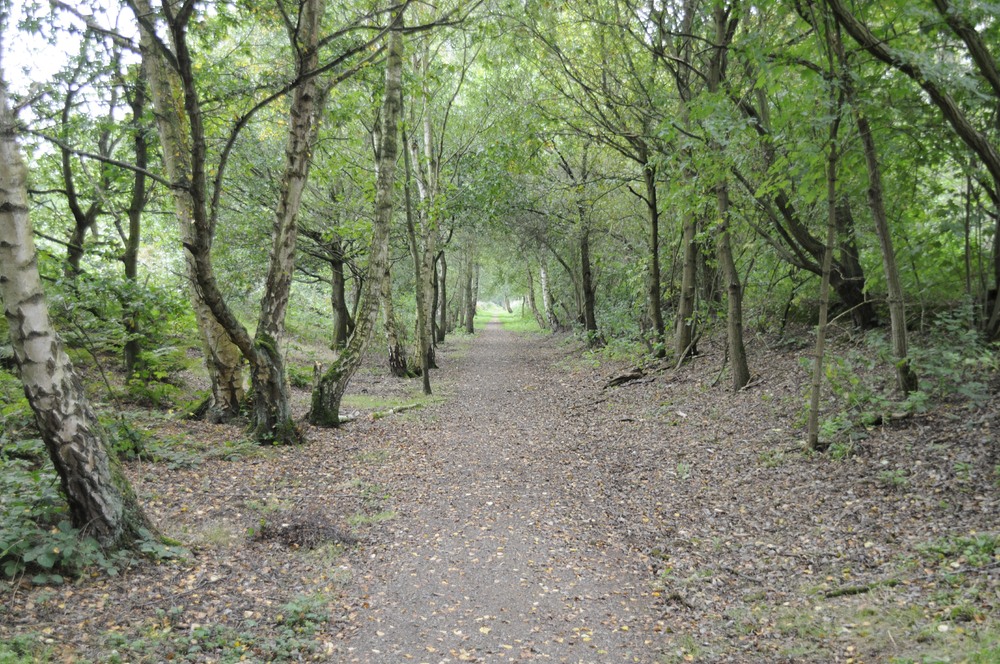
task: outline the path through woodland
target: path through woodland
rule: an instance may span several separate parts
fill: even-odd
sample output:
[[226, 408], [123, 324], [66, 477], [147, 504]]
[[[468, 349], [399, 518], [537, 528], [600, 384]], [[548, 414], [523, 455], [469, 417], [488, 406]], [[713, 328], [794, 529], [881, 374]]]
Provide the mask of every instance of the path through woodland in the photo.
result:
[[[918, 417], [866, 429], [842, 457], [804, 453], [800, 426], [810, 335], [752, 339], [754, 386], [734, 394], [716, 382], [725, 349], [704, 339], [700, 355], [676, 371], [672, 365], [647, 366], [645, 377], [610, 389], [606, 384], [632, 367], [592, 358], [570, 336], [520, 336], [492, 324], [471, 337], [454, 337], [440, 348], [435, 398], [424, 407], [373, 419], [362, 406], [359, 418], [337, 430], [309, 428], [306, 446], [267, 449], [244, 442], [243, 428], [159, 417], [151, 421], [146, 453], [126, 466], [144, 507], [162, 532], [183, 542], [189, 550], [180, 560], [139, 564], [61, 587], [34, 587], [25, 580], [8, 588], [0, 609], [0, 643], [40, 644], [50, 662], [221, 662], [316, 661], [374, 663], [511, 662], [774, 663], [954, 661], [993, 662], [1000, 653], [1000, 447], [1000, 395], [979, 406], [949, 401]], [[352, 381], [354, 404], [405, 403], [414, 397], [415, 381], [389, 377], [383, 368], [369, 366]], [[297, 390], [298, 410], [304, 414], [310, 393]]]
[[534, 658], [568, 662], [651, 661], [654, 650], [648, 628], [655, 598], [644, 559], [626, 547], [602, 502], [603, 473], [577, 443], [585, 433], [572, 413], [580, 386], [567, 390], [566, 378], [553, 370], [559, 348], [507, 332], [494, 323], [441, 375], [448, 402], [421, 417], [424, 427], [407, 424], [409, 437], [396, 454], [398, 429], [392, 426], [385, 441], [392, 460], [379, 476], [398, 506], [398, 515], [387, 530], [387, 540], [374, 548], [363, 591], [368, 605], [358, 618], [356, 633], [341, 646], [352, 661], [520, 661]]

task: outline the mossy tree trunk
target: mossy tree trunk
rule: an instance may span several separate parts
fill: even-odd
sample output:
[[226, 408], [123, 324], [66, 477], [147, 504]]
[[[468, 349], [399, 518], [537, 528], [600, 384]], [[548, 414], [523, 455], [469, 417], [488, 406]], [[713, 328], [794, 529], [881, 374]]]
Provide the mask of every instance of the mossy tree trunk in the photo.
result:
[[[282, 444], [300, 442], [300, 433], [292, 420], [280, 343], [283, 334], [297, 239], [297, 219], [327, 89], [313, 73], [319, 66], [320, 31], [324, 6], [323, 0], [306, 0], [300, 4], [297, 24], [289, 29], [290, 44], [297, 55], [296, 70], [299, 81], [292, 91], [284, 167], [276, 209], [269, 268], [262, 296], [256, 333], [252, 337], [225, 301], [218, 286], [211, 257], [221, 182], [216, 180], [214, 194], [209, 194], [208, 146], [193, 57], [186, 36], [197, 7], [187, 3], [177, 12], [163, 12], [171, 42], [169, 47], [156, 37], [149, 0], [135, 0], [134, 6], [140, 26], [144, 60], [151, 79], [154, 105], [158, 117], [164, 158], [173, 181], [185, 184], [174, 188], [178, 217], [191, 220], [183, 238], [187, 258], [194, 271], [194, 287], [223, 332], [213, 339], [228, 337], [250, 363], [253, 393], [252, 424], [253, 435], [258, 441]], [[228, 151], [224, 150], [215, 177], [222, 173]], [[165, 52], [170, 52], [170, 67], [166, 60]]]
[[369, 253], [368, 274], [365, 280], [356, 322], [355, 332], [346, 348], [321, 377], [312, 394], [312, 404], [308, 419], [313, 425], [335, 427], [340, 424], [340, 404], [349, 382], [360, 364], [378, 318], [380, 288], [388, 261], [389, 231], [393, 210], [393, 193], [398, 145], [398, 122], [401, 104], [402, 40], [402, 13], [394, 15], [394, 26], [390, 33], [388, 54], [386, 64], [386, 83], [383, 103], [381, 141], [378, 160], [375, 212]]
[[[202, 152], [196, 151], [185, 105], [185, 92], [180, 76], [166, 62], [163, 51], [167, 47], [154, 33], [155, 14], [148, 0], [135, 0], [133, 4], [140, 27], [140, 44], [144, 71], [148, 82], [150, 99], [155, 110], [164, 166], [169, 180], [176, 184], [171, 191], [182, 244], [189, 247], [195, 240], [195, 217], [199, 205], [204, 205], [204, 196], [196, 195], [200, 188], [186, 185], [195, 181], [195, 159]], [[210, 420], [224, 421], [238, 415], [244, 397], [241, 354], [206, 302], [203, 294], [197, 287], [197, 267], [191, 253], [185, 251], [185, 267], [190, 289], [190, 297], [198, 328], [212, 389], [212, 402], [208, 411]]]

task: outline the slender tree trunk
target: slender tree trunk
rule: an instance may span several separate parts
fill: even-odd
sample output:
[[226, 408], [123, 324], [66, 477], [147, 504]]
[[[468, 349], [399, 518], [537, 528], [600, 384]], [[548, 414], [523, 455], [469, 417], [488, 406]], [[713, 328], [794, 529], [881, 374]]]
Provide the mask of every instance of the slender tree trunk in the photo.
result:
[[682, 221], [682, 266], [680, 294], [675, 320], [675, 339], [674, 348], [676, 357], [679, 362], [696, 353], [695, 340], [696, 317], [695, 310], [697, 291], [697, 279], [698, 246], [696, 240], [696, 223], [694, 215], [691, 211], [684, 211]]
[[437, 328], [437, 339], [438, 343], [443, 343], [448, 330], [447, 283], [448, 272], [447, 267], [446, 253], [442, 250], [440, 253], [440, 275], [438, 279], [439, 307], [439, 320]]
[[583, 218], [583, 214], [581, 211], [581, 230], [579, 238], [579, 243], [581, 267], [581, 279], [583, 299], [583, 307], [584, 325], [589, 344], [594, 345], [598, 343], [598, 335], [595, 311], [596, 306], [595, 289], [592, 272], [592, 263], [590, 255], [590, 228]]
[[386, 335], [388, 356], [388, 363], [390, 371], [395, 377], [407, 377], [409, 372], [405, 350], [399, 338], [397, 322], [394, 311], [391, 266], [387, 261], [382, 281], [381, 293], [384, 327]]
[[342, 350], [346, 345], [349, 337], [352, 322], [351, 315], [346, 303], [346, 281], [345, 277], [342, 242], [339, 236], [334, 235], [330, 242], [331, 288], [331, 302], [333, 318], [333, 333], [331, 348], [336, 351]]
[[[719, 225], [716, 241], [717, 259], [726, 285], [727, 301], [727, 335], [733, 390], [738, 391], [751, 381], [743, 337], [742, 298], [742, 287], [732, 251], [730, 239], [730, 207], [728, 183], [724, 177], [715, 187]], [[715, 47], [710, 66], [708, 80], [708, 91], [716, 94], [725, 76], [728, 45], [730, 36], [735, 33], [737, 18], [731, 16], [721, 0], [717, 0], [713, 9], [713, 19], [715, 27], [714, 43]], [[714, 148], [721, 154], [725, 148], [715, 143]]]
[[432, 264], [432, 295], [431, 305], [429, 308], [429, 314], [431, 325], [431, 348], [436, 347], [439, 335], [438, 318], [438, 312], [440, 292], [440, 283], [437, 263], [438, 263], [436, 256]]
[[398, 150], [397, 136], [401, 102], [402, 41], [402, 15], [396, 12], [393, 19], [396, 24], [390, 32], [386, 69], [386, 80], [382, 116], [382, 145], [379, 151], [379, 164], [376, 188], [376, 205], [369, 256], [368, 275], [365, 281], [354, 334], [347, 347], [324, 374], [313, 391], [312, 406], [308, 418], [311, 423], [322, 426], [338, 426], [340, 422], [339, 414], [342, 397], [351, 378], [359, 367], [378, 317], [379, 303], [378, 289], [388, 261], [389, 230], [393, 211], [393, 192], [395, 177], [395, 167]]
[[532, 270], [530, 265], [526, 266], [527, 278], [527, 296], [528, 304], [534, 318], [540, 329], [544, 330], [547, 326], [544, 318], [538, 310], [535, 293], [535, 289]]
[[727, 335], [733, 390], [738, 391], [749, 383], [750, 375], [743, 337], [742, 297], [743, 291], [731, 248], [729, 225], [729, 207], [728, 186], [724, 182], [716, 186], [717, 204], [722, 224], [716, 239], [717, 256], [726, 285], [727, 301]]
[[[417, 239], [413, 208], [410, 193], [410, 182], [413, 171], [413, 162], [419, 159], [418, 145], [414, 141], [409, 150], [404, 147], [403, 151], [405, 174], [404, 184], [407, 237], [413, 265], [415, 286], [417, 338], [420, 362], [422, 387], [423, 393], [428, 395], [432, 393], [430, 380], [431, 358], [431, 350], [430, 327], [428, 323], [428, 315], [433, 316], [433, 311], [428, 308], [423, 260], [423, 256]], [[420, 185], [422, 202], [427, 205], [425, 189], [427, 185]], [[405, 128], [401, 135], [405, 147], [408, 143]], [[416, 157], [411, 159], [410, 150]], [[427, 215], [425, 210], [421, 215]], [[426, 229], [427, 223], [422, 224]], [[418, 178], [418, 184], [422, 181]]]
[[[254, 435], [258, 440], [279, 443], [301, 442], [301, 435], [294, 423], [288, 391], [283, 354], [281, 348], [294, 265], [297, 236], [297, 218], [309, 172], [312, 148], [316, 140], [327, 90], [322, 88], [316, 76], [308, 78], [293, 91], [289, 116], [289, 131], [285, 154], [285, 167], [275, 217], [275, 228], [268, 273], [253, 345], [252, 377], [254, 406]], [[318, 46], [324, 7], [323, 0], [306, 0], [300, 4], [299, 26], [289, 38], [297, 51], [305, 53], [299, 64], [300, 73], [313, 71], [319, 64]]]
[[470, 239], [466, 247], [466, 257], [465, 272], [463, 280], [464, 291], [463, 296], [464, 303], [463, 308], [465, 320], [465, 331], [469, 334], [473, 334], [475, 330], [474, 323], [475, 311], [474, 288], [474, 260], [473, 255], [472, 240]]
[[[828, 445], [819, 439], [819, 416], [828, 316], [830, 281], [833, 250], [836, 236], [838, 211], [837, 206], [837, 169], [839, 157], [838, 135], [841, 118], [843, 99], [841, 94], [831, 83], [829, 93], [830, 97], [828, 111], [832, 117], [829, 130], [829, 150], [826, 167], [827, 201], [828, 213], [826, 247], [823, 260], [820, 294], [820, 306], [810, 398], [810, 402], [807, 432], [807, 443], [810, 450], [821, 451]], [[828, 67], [831, 74], [834, 70], [834, 59], [832, 49], [827, 49]], [[824, 21], [823, 30], [827, 33], [832, 29], [828, 21]]]
[[[829, 304], [830, 274], [833, 250], [836, 234], [836, 182], [837, 150], [835, 145], [831, 145], [827, 166], [828, 216], [827, 248], [824, 256], [820, 295], [820, 308], [810, 395], [810, 402], [807, 437], [807, 442], [810, 449], [817, 451], [823, 450], [827, 445], [819, 440], [819, 416]], [[834, 139], [836, 130], [832, 129], [831, 134]]]
[[647, 282], [647, 303], [654, 330], [654, 350], [656, 357], [661, 358], [666, 355], [666, 334], [665, 325], [662, 313], [661, 290], [661, 280], [659, 238], [659, 217], [655, 167], [647, 161], [643, 168], [643, 173], [646, 190], [645, 200], [649, 217], [649, 264]]
[[477, 259], [473, 266], [473, 283], [471, 303], [471, 312], [473, 317], [476, 316], [480, 291], [480, 265]]
[[540, 284], [543, 302], [543, 308], [548, 328], [553, 332], [557, 332], [561, 331], [561, 326], [555, 311], [555, 305], [551, 290], [551, 286], [546, 265], [543, 259], [539, 266], [540, 274]]
[[98, 419], [89, 404], [60, 339], [52, 328], [39, 274], [27, 199], [27, 172], [16, 142], [16, 121], [8, 105], [6, 84], [0, 69], [0, 299], [3, 303], [18, 372], [45, 446], [60, 478], [61, 491], [67, 500], [73, 525], [111, 549], [132, 547], [139, 540], [150, 535], [150, 526], [123, 472], [104, 441]]
[[[146, 206], [147, 186], [144, 170], [147, 168], [149, 147], [143, 120], [146, 104], [146, 89], [145, 78], [140, 72], [131, 101], [133, 142], [137, 169], [133, 176], [133, 184], [128, 211], [128, 232], [123, 234], [124, 251], [121, 258], [126, 280], [133, 286], [138, 283], [138, 257], [141, 244], [142, 214]], [[123, 303], [123, 325], [126, 335], [123, 352], [126, 375], [131, 378], [135, 372], [141, 351], [139, 317], [135, 302], [129, 297]]]
[[[169, 179], [177, 185], [172, 188], [175, 212], [183, 246], [191, 246], [195, 243], [194, 202], [191, 187], [185, 185], [192, 180], [192, 149], [184, 108], [184, 94], [181, 81], [165, 62], [156, 39], [150, 31], [155, 14], [148, 0], [134, 0], [140, 27], [140, 41], [144, 72], [148, 78], [150, 97], [156, 113], [164, 165]], [[211, 311], [197, 286], [197, 268], [191, 251], [185, 251], [185, 266], [192, 306], [198, 327], [212, 388], [212, 401], [207, 417], [214, 421], [225, 421], [239, 414], [244, 395], [240, 352]]]
[[882, 191], [881, 170], [871, 127], [857, 100], [843, 45], [836, 31], [830, 30], [831, 45], [837, 54], [842, 71], [842, 84], [848, 102], [852, 110], [862, 144], [869, 183], [867, 196], [879, 242], [887, 286], [887, 300], [890, 317], [890, 334], [896, 372], [897, 386], [903, 393], [908, 394], [917, 390], [919, 383], [917, 375], [913, 370], [908, 355], [908, 345], [905, 310], [905, 299], [897, 265]]

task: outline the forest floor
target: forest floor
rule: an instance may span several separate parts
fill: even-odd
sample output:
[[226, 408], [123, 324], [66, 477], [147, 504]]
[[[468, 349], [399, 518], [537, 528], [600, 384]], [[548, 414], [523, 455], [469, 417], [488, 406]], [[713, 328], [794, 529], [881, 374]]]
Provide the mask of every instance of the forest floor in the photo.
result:
[[[70, 661], [592, 662], [1000, 662], [1000, 395], [974, 407], [954, 402], [885, 426], [870, 426], [833, 455], [804, 453], [799, 419], [808, 378], [799, 360], [809, 349], [755, 340], [750, 350], [755, 377], [751, 387], [734, 394], [716, 383], [723, 352], [705, 341], [702, 355], [681, 368], [649, 366], [641, 378], [610, 389], [606, 383], [631, 367], [596, 361], [566, 339], [514, 334], [493, 323], [473, 337], [456, 337], [440, 347], [433, 399], [416, 396], [416, 383], [366, 371], [354, 381], [348, 402], [361, 416], [337, 430], [307, 429], [309, 443], [298, 448], [248, 449], [239, 427], [164, 419], [149, 423], [151, 438], [199, 443], [200, 456], [178, 447], [127, 467], [145, 506], [160, 529], [189, 547], [181, 559], [133, 565], [114, 578], [100, 575], [61, 587], [10, 586], [0, 608], [0, 640], [51, 661]], [[376, 418], [368, 413], [417, 403], [419, 407]]]

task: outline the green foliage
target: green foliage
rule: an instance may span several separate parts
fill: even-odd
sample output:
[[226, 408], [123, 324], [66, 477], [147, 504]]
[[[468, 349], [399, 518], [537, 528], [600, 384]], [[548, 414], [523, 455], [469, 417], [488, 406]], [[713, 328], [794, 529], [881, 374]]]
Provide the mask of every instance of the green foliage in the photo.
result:
[[907, 472], [903, 469], [893, 469], [879, 472], [878, 477], [879, 482], [886, 488], [896, 490], [900, 490], [909, 486], [909, 481]]
[[34, 583], [62, 583], [67, 576], [73, 577], [95, 567], [114, 575], [121, 563], [118, 558], [106, 555], [94, 538], [81, 536], [81, 532], [70, 525], [67, 505], [59, 491], [59, 479], [47, 461], [47, 454], [40, 440], [32, 439], [5, 444], [0, 452], [0, 573], [5, 579], [28, 575]]
[[3, 429], [0, 433], [0, 445], [8, 439], [14, 439], [27, 430], [34, 430], [34, 414], [24, 393], [20, 379], [4, 370], [0, 370], [0, 419], [4, 424]]
[[990, 376], [1000, 368], [1000, 356], [997, 344], [985, 344], [973, 323], [974, 307], [968, 302], [955, 310], [943, 313], [936, 318], [924, 344], [915, 344], [911, 351], [914, 366], [920, 378], [922, 390], [933, 400], [959, 401], [974, 407], [983, 405], [990, 398], [989, 383]]
[[955, 561], [959, 565], [974, 567], [982, 567], [1000, 562], [1000, 535], [993, 533], [975, 533], [965, 536], [954, 536], [944, 537], [919, 547], [918, 550], [924, 555], [943, 564], [949, 564]]
[[312, 367], [307, 367], [291, 364], [287, 368], [287, 375], [290, 385], [299, 389], [311, 389], [313, 381], [313, 371]]
[[158, 408], [176, 407], [182, 398], [181, 386], [183, 383], [180, 374], [192, 366], [193, 362], [182, 348], [167, 346], [161, 348], [139, 352], [139, 360], [133, 374], [129, 379], [126, 388], [127, 395], [138, 403]]
[[50, 661], [53, 655], [51, 647], [43, 645], [40, 635], [28, 634], [19, 634], [0, 640], [0, 664], [30, 664], [38, 662]]
[[196, 624], [187, 629], [175, 629], [186, 620], [184, 606], [175, 606], [157, 610], [156, 619], [129, 632], [115, 631], [104, 635], [104, 648], [109, 653], [108, 662], [151, 661], [198, 662], [209, 661], [231, 662], [242, 661], [298, 661], [315, 658], [320, 652], [320, 645], [315, 637], [330, 617], [326, 599], [320, 594], [294, 596], [267, 620], [247, 619], [238, 624], [216, 623]]
[[[863, 437], [865, 429], [882, 423], [895, 415], [926, 412], [934, 403], [957, 401], [970, 407], [982, 406], [990, 399], [989, 380], [1000, 366], [995, 344], [984, 343], [972, 323], [973, 310], [970, 304], [938, 316], [922, 342], [912, 344], [910, 354], [913, 366], [919, 376], [921, 389], [900, 399], [894, 398], [892, 379], [887, 375], [892, 359], [888, 343], [883, 336], [872, 333], [866, 338], [868, 349], [850, 351], [841, 356], [828, 356], [824, 369], [831, 394], [831, 407], [820, 423], [820, 437], [835, 444]], [[836, 448], [847, 455], [852, 445]], [[804, 358], [801, 364], [808, 369], [811, 365], [811, 360]]]
[[85, 349], [93, 355], [120, 354], [128, 337], [122, 322], [126, 316], [134, 318], [139, 331], [138, 338], [144, 348], [157, 348], [169, 345], [169, 340], [179, 335], [191, 338], [187, 333], [194, 328], [184, 291], [165, 281], [158, 280], [141, 283], [128, 281], [116, 271], [109, 269], [96, 269], [92, 272], [85, 272], [73, 281], [58, 279], [47, 288], [50, 313], [68, 348]]

